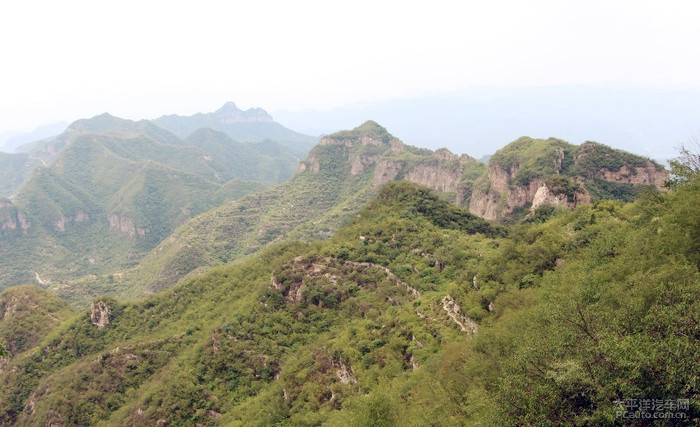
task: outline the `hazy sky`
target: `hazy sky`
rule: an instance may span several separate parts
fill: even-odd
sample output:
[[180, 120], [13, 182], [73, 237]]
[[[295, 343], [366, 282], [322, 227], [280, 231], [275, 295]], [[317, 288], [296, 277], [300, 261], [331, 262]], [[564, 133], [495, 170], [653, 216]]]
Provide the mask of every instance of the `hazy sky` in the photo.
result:
[[192, 1], [75, 1], [44, 1], [24, 0], [3, 2], [0, 11], [0, 133], [9, 130], [29, 130], [41, 124], [90, 117], [106, 111], [126, 119], [153, 118], [167, 113], [188, 114], [214, 110], [230, 99], [242, 108], [259, 107], [269, 110], [319, 109], [397, 96], [406, 97], [445, 92], [477, 86], [513, 86], [617, 83], [621, 82], [648, 85], [700, 86], [700, 5], [694, 1], [563, 1], [362, 1]]

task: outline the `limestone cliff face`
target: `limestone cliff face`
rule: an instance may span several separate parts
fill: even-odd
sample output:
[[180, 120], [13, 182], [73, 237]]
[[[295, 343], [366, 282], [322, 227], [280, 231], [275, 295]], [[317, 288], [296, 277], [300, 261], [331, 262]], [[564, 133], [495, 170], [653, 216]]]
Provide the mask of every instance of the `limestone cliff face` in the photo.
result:
[[[511, 214], [516, 210], [530, 205], [530, 213], [543, 205], [559, 205], [572, 208], [582, 203], [591, 203], [592, 197], [588, 190], [597, 192], [597, 197], [623, 197], [619, 194], [635, 194], [629, 187], [654, 186], [661, 191], [669, 176], [663, 167], [647, 159], [589, 141], [578, 147], [556, 139], [539, 140], [523, 137], [510, 144], [495, 154], [489, 166], [487, 176], [480, 180], [471, 194], [469, 210], [480, 217], [491, 220], [502, 218]], [[601, 188], [612, 187], [616, 192], [605, 190], [601, 193]]]
[[32, 226], [31, 222], [23, 212], [15, 207], [13, 203], [8, 200], [0, 200], [0, 232], [5, 231], [11, 232], [16, 231], [26, 232]]
[[107, 216], [110, 228], [115, 230], [121, 233], [131, 236], [137, 236], [143, 237], [150, 231], [146, 228], [142, 228], [136, 227], [133, 220], [127, 216], [115, 214], [112, 214]]
[[646, 166], [631, 167], [623, 166], [617, 171], [613, 171], [606, 169], [602, 169], [598, 172], [597, 177], [604, 180], [614, 182], [630, 184], [636, 186], [647, 186], [652, 185], [660, 190], [664, 188], [664, 184], [668, 179], [668, 173], [651, 162], [647, 162]]
[[65, 232], [66, 224], [73, 223], [80, 223], [89, 220], [89, 215], [81, 210], [77, 210], [73, 216], [63, 216], [51, 222], [54, 230], [61, 232]]
[[566, 194], [558, 193], [553, 193], [551, 189], [545, 184], [543, 183], [538, 189], [533, 198], [530, 210], [530, 214], [534, 214], [538, 207], [545, 205], [556, 206], [565, 206], [570, 209], [572, 209], [582, 203], [591, 204], [591, 199], [590, 194], [584, 190], [576, 192], [574, 199], [570, 200]]
[[511, 214], [515, 209], [533, 201], [538, 190], [544, 183], [542, 179], [538, 178], [533, 179], [526, 185], [511, 185], [512, 180], [519, 168], [515, 167], [505, 170], [497, 165], [490, 165], [488, 171], [488, 178], [489, 186], [487, 189], [479, 188], [475, 189], [472, 194], [469, 205], [469, 210], [473, 213], [485, 219], [492, 220]]
[[90, 307], [90, 316], [91, 324], [98, 329], [102, 329], [110, 324], [110, 320], [111, 308], [107, 302], [103, 301], [97, 301], [92, 303]]
[[298, 173], [312, 173], [329, 172], [343, 174], [351, 180], [364, 174], [372, 174], [371, 187], [375, 190], [390, 181], [397, 180], [405, 180], [428, 187], [439, 193], [455, 193], [456, 197], [453, 201], [459, 204], [468, 195], [459, 188], [465, 165], [477, 160], [465, 155], [458, 156], [445, 149], [440, 149], [434, 152], [418, 149], [404, 145], [401, 141], [391, 135], [382, 127], [371, 121], [351, 131], [345, 131], [322, 137], [318, 145], [307, 158], [299, 163]]
[[[434, 164], [426, 163], [418, 164], [406, 172], [405, 179], [411, 182], [426, 186], [437, 192], [448, 193], [456, 191], [458, 187], [463, 171], [462, 165], [474, 160], [466, 156], [458, 156], [445, 149], [439, 149], [433, 153], [433, 156], [438, 162]], [[452, 165], [459, 165], [457, 168], [449, 167]]]

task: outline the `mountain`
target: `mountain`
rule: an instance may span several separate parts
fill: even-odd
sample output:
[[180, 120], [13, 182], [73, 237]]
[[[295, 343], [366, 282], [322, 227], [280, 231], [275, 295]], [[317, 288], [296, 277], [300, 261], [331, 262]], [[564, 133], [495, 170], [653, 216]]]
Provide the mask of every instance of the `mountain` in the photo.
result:
[[[466, 155], [458, 156], [444, 149], [433, 151], [405, 145], [376, 122], [369, 121], [351, 130], [342, 131], [323, 137], [299, 165], [298, 173], [277, 187], [228, 202], [188, 221], [146, 255], [133, 269], [112, 271], [100, 276], [71, 281], [51, 288], [59, 295], [81, 307], [99, 295], [107, 294], [126, 299], [136, 298], [168, 288], [184, 278], [201, 274], [211, 267], [236, 261], [255, 253], [270, 244], [289, 239], [315, 240], [328, 238], [346, 222], [355, 216], [377, 193], [383, 184], [396, 180], [404, 180], [426, 186], [455, 204], [467, 207], [477, 216], [512, 221], [535, 215], [539, 206], [563, 205], [572, 208], [577, 204], [609, 198], [631, 200], [647, 185], [663, 183], [667, 176], [663, 168], [644, 158], [593, 143], [577, 146], [558, 140], [534, 140], [524, 137], [508, 145], [492, 157], [488, 167]], [[630, 176], [641, 166], [639, 177], [649, 172], [654, 180], [629, 183]]]
[[[698, 211], [700, 183], [697, 178], [675, 190], [660, 194], [651, 190], [635, 202], [605, 201], [506, 226], [493, 225], [423, 188], [408, 182], [387, 182], [372, 200], [329, 240], [318, 242], [289, 241], [268, 247], [250, 258], [211, 270], [170, 290], [130, 303], [100, 297], [78, 316], [58, 323], [38, 344], [14, 356], [0, 371], [0, 421], [5, 425], [490, 425], [611, 425], [621, 422], [620, 406], [635, 399], [670, 402], [686, 419], [673, 420], [691, 425], [700, 421], [699, 368], [700, 258]], [[318, 162], [318, 173], [326, 173], [342, 164], [321, 158], [321, 150], [351, 154], [355, 149], [375, 150], [396, 140], [372, 127], [338, 135], [320, 147], [304, 173]], [[653, 411], [630, 406], [628, 415]]]
[[0, 135], [0, 151], [11, 152], [16, 150], [20, 152], [24, 151], [24, 145], [35, 141], [45, 139], [59, 134], [63, 132], [69, 124], [64, 122], [50, 124], [40, 126], [30, 132], [17, 132], [5, 135]]
[[228, 102], [220, 109], [211, 113], [200, 113], [190, 116], [167, 115], [154, 120], [153, 123], [183, 138], [202, 128], [207, 128], [223, 132], [235, 140], [249, 142], [258, 142], [269, 140], [277, 142], [302, 154], [307, 152], [317, 142], [317, 138], [301, 134], [286, 128], [273, 120], [271, 116], [261, 108], [252, 108], [245, 111], [238, 109], [233, 102]]
[[297, 160], [292, 151], [271, 141], [255, 144], [237, 143], [225, 135], [211, 130], [200, 130], [184, 140], [148, 121], [133, 122], [104, 114], [94, 118], [74, 122], [62, 135], [37, 143], [29, 153], [48, 165], [37, 168], [19, 193], [0, 204], [0, 255], [3, 261], [0, 267], [0, 287], [23, 283], [38, 283], [44, 285], [131, 266], [187, 219], [230, 200], [286, 180], [296, 166]]
[[32, 157], [25, 153], [6, 153], [0, 152], [0, 197], [8, 197], [14, 194], [29, 177], [33, 169], [40, 164], [40, 160]]
[[375, 196], [383, 184], [396, 179], [403, 179], [425, 185], [439, 192], [445, 197], [454, 201], [469, 184], [468, 180], [484, 172], [485, 166], [467, 156], [457, 156], [445, 150], [434, 151], [407, 146], [375, 122], [369, 121], [352, 130], [340, 132], [323, 137], [319, 143], [299, 165], [299, 171], [286, 182], [269, 190], [226, 203], [187, 222], [148, 254], [135, 269], [95, 279], [85, 280], [58, 287], [53, 291], [75, 303], [88, 301], [95, 296], [105, 293], [132, 298], [171, 286], [186, 275], [198, 274], [207, 268], [236, 260], [259, 250], [267, 245], [289, 238], [312, 240], [328, 237]]
[[545, 140], [522, 137], [494, 153], [489, 160], [488, 174], [479, 178], [468, 201], [469, 211], [488, 219], [503, 218], [519, 211], [526, 210], [532, 213], [541, 205], [563, 205], [572, 208], [581, 203], [589, 203], [604, 199], [633, 200], [643, 188], [651, 186], [660, 191], [669, 178], [667, 171], [659, 164], [649, 159], [593, 142], [589, 142], [576, 146], [555, 138]]
[[0, 293], [0, 340], [7, 344], [8, 349], [12, 355], [17, 355], [34, 347], [46, 337], [48, 333], [62, 323], [74, 317], [76, 313], [65, 301], [46, 291], [34, 286], [13, 286]]

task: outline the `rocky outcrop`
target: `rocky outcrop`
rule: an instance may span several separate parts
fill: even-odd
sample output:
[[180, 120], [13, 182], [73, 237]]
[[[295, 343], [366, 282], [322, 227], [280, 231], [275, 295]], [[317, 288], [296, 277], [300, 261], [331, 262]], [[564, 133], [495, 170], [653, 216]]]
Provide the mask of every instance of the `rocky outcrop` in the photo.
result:
[[92, 325], [98, 329], [102, 329], [110, 324], [110, 320], [111, 308], [107, 302], [101, 301], [97, 301], [92, 303], [90, 307], [90, 320]]
[[380, 155], [354, 155], [350, 157], [351, 166], [350, 173], [354, 176], [361, 174], [365, 171], [368, 166], [376, 163], [380, 159]]
[[89, 220], [89, 215], [81, 210], [79, 210], [72, 216], [63, 216], [56, 220], [52, 221], [52, 227], [57, 231], [61, 232], [65, 232], [66, 224], [71, 223], [78, 223], [83, 222]]
[[[531, 204], [530, 212], [534, 212], [539, 207], [543, 205], [554, 205], [565, 206], [572, 209], [580, 204], [587, 204], [592, 202], [591, 196], [585, 188], [587, 178], [580, 176], [569, 177], [564, 175], [553, 175], [568, 184], [571, 188], [568, 194], [547, 186], [545, 177], [532, 177], [527, 184], [518, 185], [515, 178], [520, 166], [513, 166], [507, 170], [496, 164], [489, 165], [487, 185], [475, 188], [470, 197], [469, 210], [476, 215], [489, 220], [494, 220], [505, 217], [511, 214], [517, 209]], [[602, 169], [596, 172], [595, 178], [614, 183], [629, 184], [635, 186], [645, 186], [652, 185], [662, 191], [668, 178], [667, 171], [649, 161], [646, 167], [633, 167], [623, 166], [617, 171]]]
[[31, 226], [31, 221], [26, 217], [24, 213], [18, 210], [12, 208], [8, 208], [4, 210], [0, 210], [0, 231], [6, 230], [10, 231], [19, 230], [26, 232]]
[[404, 166], [403, 162], [392, 160], [383, 160], [378, 162], [375, 168], [373, 183], [373, 186], [377, 188], [380, 187], [388, 182], [396, 179], [398, 175], [402, 170]]
[[358, 383], [357, 379], [355, 375], [351, 366], [345, 363], [341, 360], [337, 360], [333, 359], [332, 365], [336, 370], [336, 375], [340, 382], [345, 385], [353, 385]]
[[462, 313], [461, 308], [451, 296], [447, 295], [442, 299], [443, 309], [454, 322], [458, 325], [463, 332], [468, 332], [474, 334], [478, 332], [478, 327], [477, 323]]
[[630, 184], [636, 186], [647, 186], [652, 185], [660, 190], [664, 188], [664, 184], [668, 179], [668, 173], [663, 169], [659, 169], [658, 165], [648, 161], [646, 166], [634, 167], [623, 166], [617, 171], [613, 171], [606, 169], [602, 169], [598, 172], [597, 177], [604, 180], [613, 182]]
[[428, 187], [437, 192], [444, 192], [442, 193], [453, 192], [456, 190], [461, 177], [460, 171], [451, 170], [438, 165], [420, 164], [412, 168], [405, 174], [404, 178], [408, 181]]
[[297, 172], [302, 173], [308, 171], [312, 173], [318, 173], [320, 170], [320, 162], [311, 154], [306, 160], [300, 161], [298, 167]]
[[565, 206], [570, 209], [572, 209], [581, 203], [590, 204], [591, 200], [590, 194], [584, 190], [577, 191], [572, 201], [566, 194], [560, 193], [553, 193], [546, 184], [543, 183], [538, 189], [533, 198], [530, 210], [530, 214], [533, 214], [539, 207], [544, 205], [557, 206]]
[[512, 179], [518, 171], [519, 167], [513, 167], [509, 170], [505, 170], [497, 165], [490, 165], [488, 171], [488, 177], [489, 187], [485, 189], [476, 188], [472, 193], [469, 205], [469, 210], [476, 215], [489, 220], [494, 220], [510, 214], [516, 208], [531, 202], [539, 189], [543, 184], [543, 180], [536, 178], [531, 180], [527, 185], [515, 186], [511, 184]]
[[128, 217], [115, 214], [112, 214], [107, 217], [109, 224], [110, 228], [122, 233], [133, 237], [137, 235], [141, 237], [145, 236], [149, 231], [149, 229], [136, 227], [133, 220]]
[[298, 173], [338, 172], [346, 173], [345, 178], [350, 179], [372, 173], [372, 192], [389, 182], [396, 180], [405, 180], [428, 187], [439, 193], [454, 193], [453, 201], [459, 204], [470, 195], [470, 191], [459, 187], [467, 164], [477, 160], [465, 155], [458, 156], [443, 148], [434, 151], [407, 146], [376, 123], [370, 121], [351, 131], [343, 131], [321, 138], [317, 148], [312, 151], [307, 158], [299, 163]]

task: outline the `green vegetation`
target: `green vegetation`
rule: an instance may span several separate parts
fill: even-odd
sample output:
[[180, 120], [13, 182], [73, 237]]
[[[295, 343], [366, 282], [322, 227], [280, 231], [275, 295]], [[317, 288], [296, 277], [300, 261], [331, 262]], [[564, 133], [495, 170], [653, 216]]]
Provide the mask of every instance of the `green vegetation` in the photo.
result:
[[29, 177], [32, 170], [39, 164], [39, 160], [32, 158], [26, 153], [21, 153], [11, 154], [0, 152], [0, 197], [8, 197], [14, 194], [25, 180]]
[[270, 246], [253, 257], [211, 270], [169, 290], [129, 304], [102, 298], [93, 307], [109, 307], [108, 326], [93, 327], [90, 311], [56, 325], [36, 346], [16, 355], [0, 373], [0, 419], [9, 424], [45, 424], [59, 420], [66, 424], [149, 425], [155, 424], [250, 425], [610, 425], [622, 424], [616, 403], [628, 399], [687, 400], [686, 420], [672, 420], [692, 425], [700, 420], [699, 378], [700, 338], [700, 220], [696, 214], [700, 200], [700, 179], [663, 194], [647, 190], [635, 203], [607, 201], [544, 214], [539, 219], [505, 227], [489, 224], [412, 183], [388, 183], [363, 210], [325, 242], [289, 241]]
[[635, 174], [638, 167], [646, 167], [650, 164], [660, 171], [663, 167], [646, 158], [619, 150], [594, 142], [587, 142], [578, 146], [553, 138], [545, 140], [522, 137], [495, 153], [490, 159], [489, 163], [497, 165], [507, 171], [515, 170], [512, 184], [527, 185], [532, 179], [537, 177], [542, 178], [557, 174], [571, 177], [581, 176], [587, 179], [601, 178], [601, 171], [619, 172], [624, 165], [629, 169], [631, 174]]
[[[593, 177], [600, 169], [605, 169], [613, 172], [617, 172], [624, 166], [630, 169], [632, 173], [636, 173], [634, 168], [641, 167], [645, 167], [650, 161], [649, 159], [619, 150], [615, 150], [605, 145], [593, 142], [587, 142], [578, 147], [576, 160], [577, 171], [587, 177]], [[657, 168], [661, 169], [660, 165], [653, 163]]]
[[0, 294], [0, 343], [5, 343], [6, 347], [10, 354], [16, 355], [36, 346], [54, 328], [59, 324], [73, 317], [75, 313], [63, 300], [52, 294], [37, 287], [28, 285], [8, 288]]
[[[405, 146], [375, 122], [329, 136], [309, 154], [294, 177], [275, 188], [260, 191], [262, 184], [238, 179], [233, 172], [258, 173], [237, 162], [240, 155], [258, 155], [255, 165], [278, 165], [275, 155], [290, 151], [270, 141], [240, 145], [214, 130], [199, 130], [184, 141], [148, 122], [122, 122], [108, 115], [79, 124], [105, 133], [74, 135], [49, 167], [39, 169], [14, 201], [0, 201], [2, 283], [36, 280], [55, 293], [28, 286], [9, 288], [0, 295], [0, 355], [7, 354], [0, 367], [0, 425], [475, 425], [621, 425], [616, 402], [634, 399], [688, 401], [685, 423], [700, 423], [700, 348], [700, 216], [700, 182], [690, 156], [678, 159], [671, 192], [607, 181], [599, 174], [655, 165], [591, 142], [577, 147], [558, 140], [520, 139], [491, 157], [511, 177], [498, 201], [505, 207], [516, 186], [542, 180], [553, 193], [574, 200], [585, 190], [595, 199], [615, 198], [569, 209], [543, 205], [528, 217], [492, 224], [455, 205], [491, 188], [486, 167], [470, 158]], [[444, 191], [440, 194], [401, 179], [410, 177]]]
[[291, 150], [269, 140], [254, 144], [234, 142], [226, 135], [210, 130], [200, 130], [184, 141], [147, 121], [133, 122], [105, 114], [88, 120], [80, 120], [72, 124], [63, 135], [39, 143], [29, 155], [39, 161], [51, 162], [49, 166], [36, 169], [31, 178], [13, 200], [0, 202], [0, 255], [4, 261], [0, 267], [0, 288], [23, 283], [52, 284], [62, 286], [64, 282], [97, 275], [112, 276], [133, 265], [189, 218], [232, 200], [286, 180], [296, 169], [297, 155]]
[[671, 173], [671, 179], [665, 184], [669, 188], [677, 188], [688, 185], [692, 185], [694, 178], [700, 174], [700, 143], [698, 140], [694, 140], [694, 150], [681, 145], [678, 157], [670, 161]]
[[489, 164], [495, 164], [507, 171], [518, 169], [513, 178], [516, 185], [527, 185], [532, 178], [547, 176], [562, 172], [566, 173], [571, 167], [573, 161], [573, 157], [577, 147], [564, 141], [552, 138], [545, 140], [522, 137], [495, 153], [489, 160]]
[[[378, 192], [381, 172], [376, 170], [378, 164], [390, 164], [396, 174], [395, 179], [400, 179], [414, 169], [423, 167], [450, 176], [465, 189], [467, 180], [486, 169], [476, 161], [462, 159], [447, 152], [434, 152], [404, 145], [376, 123], [370, 121], [355, 129], [339, 135], [353, 135], [353, 139], [339, 139], [334, 136], [327, 137], [329, 143], [316, 146], [302, 164], [306, 169], [277, 187], [228, 202], [188, 221], [146, 255], [134, 268], [75, 280], [51, 288], [74, 305], [85, 307], [95, 296], [107, 294], [123, 299], [133, 299], [168, 288], [184, 278], [200, 274], [208, 268], [232, 262], [254, 253], [268, 245], [287, 239], [314, 240], [327, 237], [358, 213]], [[215, 138], [227, 138], [221, 134], [211, 131], [200, 131]], [[455, 192], [441, 194], [446, 198], [457, 200]], [[369, 138], [374, 138], [374, 143], [363, 143]], [[158, 213], [152, 215], [158, 223]], [[449, 220], [459, 222], [458, 217]]]
[[395, 138], [383, 127], [371, 120], [369, 120], [358, 127], [352, 130], [339, 131], [328, 136], [330, 138], [338, 140], [353, 140], [360, 139], [364, 137], [374, 139], [380, 141], [385, 145]]

